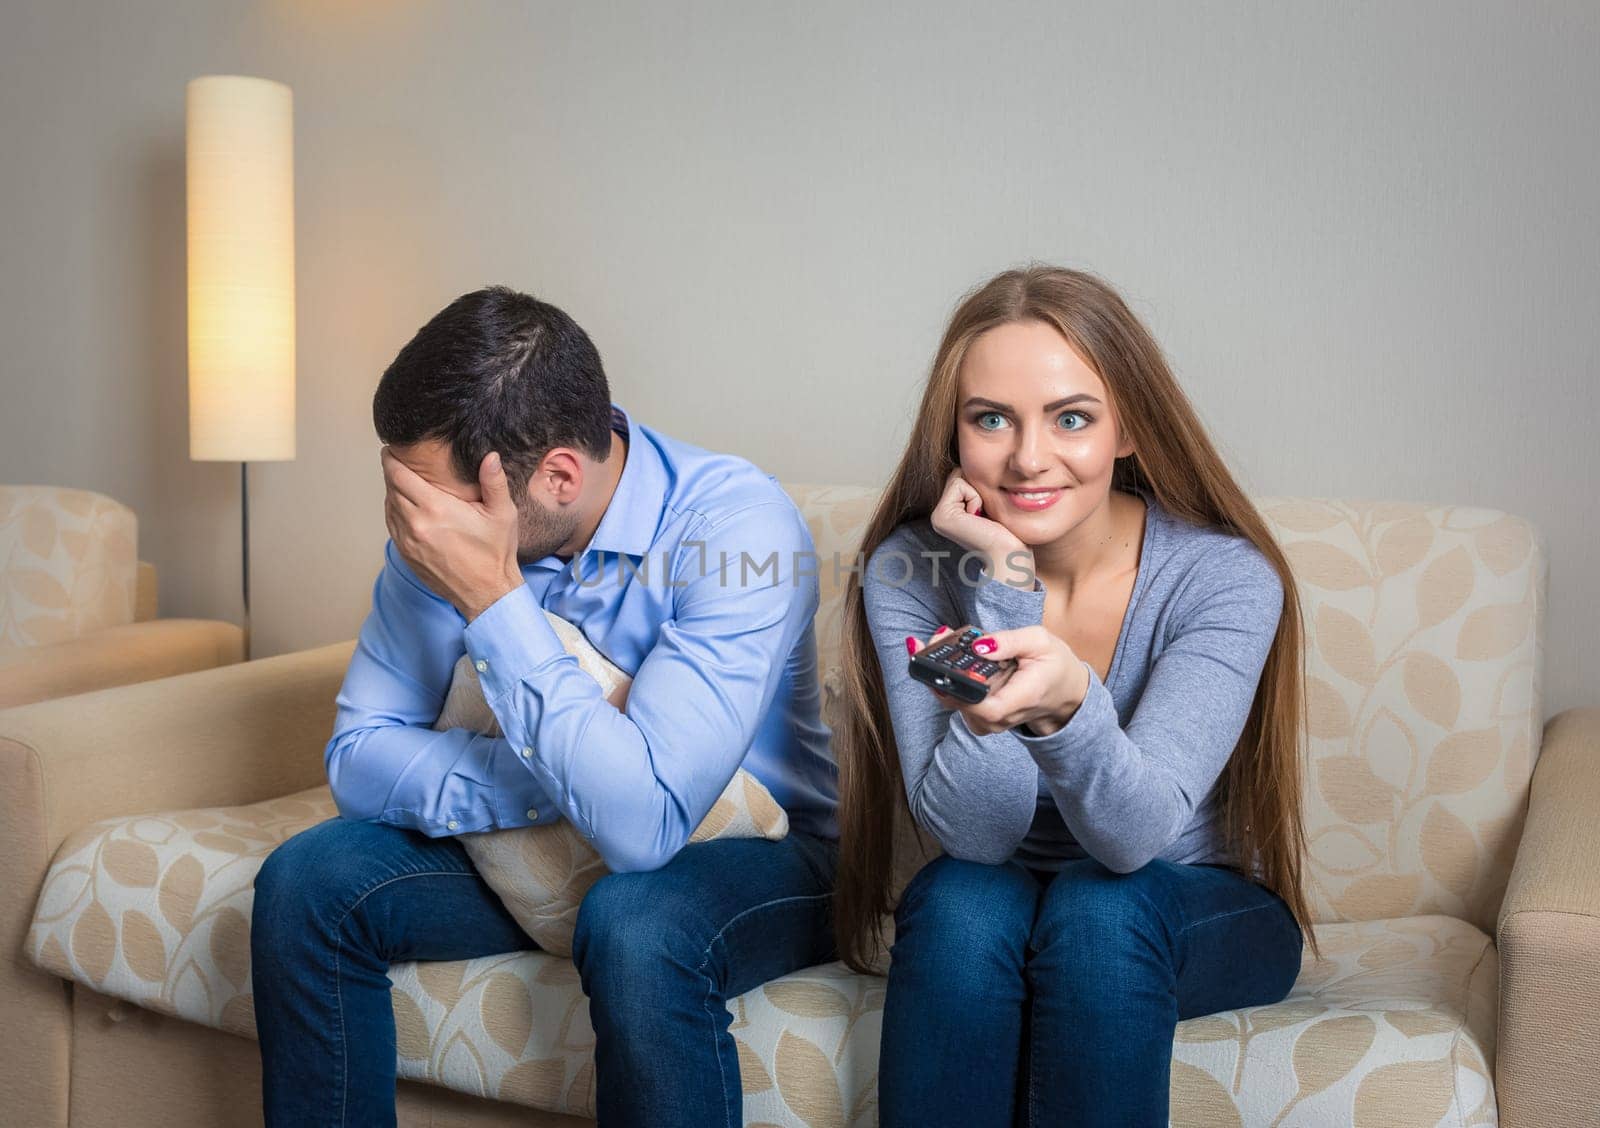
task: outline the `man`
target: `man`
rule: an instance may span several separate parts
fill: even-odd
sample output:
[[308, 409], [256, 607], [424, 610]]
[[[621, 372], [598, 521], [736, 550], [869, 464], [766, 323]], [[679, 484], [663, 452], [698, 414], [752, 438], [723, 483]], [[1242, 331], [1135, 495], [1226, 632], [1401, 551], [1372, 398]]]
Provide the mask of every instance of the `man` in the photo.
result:
[[[499, 286], [462, 296], [427, 323], [384, 372], [374, 399], [391, 540], [343, 687], [325, 761], [340, 816], [287, 840], [259, 871], [252, 928], [253, 983], [268, 1125], [394, 1124], [395, 1034], [387, 969], [393, 961], [462, 959], [534, 947], [472, 867], [454, 835], [570, 819], [613, 871], [594, 885], [580, 908], [573, 948], [597, 1037], [598, 1120], [602, 1126], [742, 1124], [739, 1067], [726, 1000], [784, 973], [833, 958], [830, 906], [836, 859], [837, 770], [820, 717], [812, 618], [818, 602], [812, 542], [801, 516], [773, 479], [742, 459], [702, 451], [634, 422], [612, 402], [598, 353], [584, 331], [556, 307]], [[789, 814], [787, 838], [685, 843], [740, 765], [760, 779]], [[504, 737], [432, 729], [461, 654], [470, 654]], [[633, 681], [621, 711], [562, 648], [541, 607], [574, 622]]]

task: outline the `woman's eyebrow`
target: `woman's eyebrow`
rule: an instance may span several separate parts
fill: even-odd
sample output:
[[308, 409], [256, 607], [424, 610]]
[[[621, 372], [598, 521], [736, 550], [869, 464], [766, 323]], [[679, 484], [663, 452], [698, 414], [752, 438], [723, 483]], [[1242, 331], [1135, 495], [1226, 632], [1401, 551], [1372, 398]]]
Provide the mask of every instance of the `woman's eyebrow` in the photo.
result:
[[[1043, 407], [1043, 412], [1049, 412], [1074, 403], [1083, 402], [1098, 404], [1102, 402], [1095, 397], [1086, 393], [1080, 393], [1051, 402]], [[968, 407], [976, 405], [988, 407], [1007, 412], [1014, 412], [1014, 407], [981, 397], [970, 397], [963, 406]]]

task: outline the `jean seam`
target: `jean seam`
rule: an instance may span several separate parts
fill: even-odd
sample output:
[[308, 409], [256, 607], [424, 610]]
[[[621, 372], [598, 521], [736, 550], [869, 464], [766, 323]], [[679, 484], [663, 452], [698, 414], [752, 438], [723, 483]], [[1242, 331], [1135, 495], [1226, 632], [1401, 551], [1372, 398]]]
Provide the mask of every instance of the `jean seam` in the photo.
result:
[[713, 983], [704, 970], [710, 960], [712, 951], [728, 930], [745, 917], [755, 912], [795, 902], [829, 899], [833, 896], [832, 892], [824, 894], [795, 896], [775, 899], [743, 910], [724, 924], [706, 945], [703, 958], [695, 973], [705, 979], [706, 985], [703, 1007], [711, 1024], [713, 1049], [719, 1072], [719, 1087], [723, 1096], [725, 1128], [733, 1128], [732, 1111], [728, 1106], [726, 1075], [716, 1044], [717, 1028], [717, 1015], [711, 1004]]
[[420, 871], [414, 873], [400, 874], [382, 881], [363, 892], [349, 907], [334, 926], [335, 944], [334, 977], [340, 1040], [341, 1106], [339, 1121], [341, 1127], [346, 1124], [348, 1095], [348, 1051], [342, 999], [342, 928], [350, 916], [373, 894], [390, 885], [410, 878], [436, 876], [477, 876], [476, 872], [446, 871]]
[[1267, 908], [1277, 907], [1271, 904], [1255, 905], [1220, 913], [1185, 924], [1179, 931], [1179, 936], [1195, 927], [1215, 921], [1242, 914]]

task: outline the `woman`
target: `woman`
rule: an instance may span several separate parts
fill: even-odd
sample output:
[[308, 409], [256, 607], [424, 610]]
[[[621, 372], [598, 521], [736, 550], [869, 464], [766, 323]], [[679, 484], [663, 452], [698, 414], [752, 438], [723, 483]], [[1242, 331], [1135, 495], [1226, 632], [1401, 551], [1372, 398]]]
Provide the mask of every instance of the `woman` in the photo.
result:
[[[1301, 887], [1300, 736], [1304, 720], [1302, 632], [1291, 572], [1263, 521], [1216, 453], [1150, 335], [1107, 284], [1082, 272], [1039, 266], [999, 275], [961, 302], [939, 347], [910, 443], [863, 538], [868, 565], [847, 589], [840, 876], [835, 902], [841, 955], [858, 971], [869, 968], [891, 906], [896, 924], [883, 1021], [879, 1098], [882, 1125], [1167, 1125], [1170, 1059], [1176, 1022], [1187, 1017], [1282, 1000], [1299, 972], [1308, 906]], [[986, 632], [977, 647], [1007, 667], [976, 706], [939, 694], [907, 675], [908, 653], [969, 623]], [[912, 819], [944, 849], [892, 900], [894, 811], [908, 803]]]

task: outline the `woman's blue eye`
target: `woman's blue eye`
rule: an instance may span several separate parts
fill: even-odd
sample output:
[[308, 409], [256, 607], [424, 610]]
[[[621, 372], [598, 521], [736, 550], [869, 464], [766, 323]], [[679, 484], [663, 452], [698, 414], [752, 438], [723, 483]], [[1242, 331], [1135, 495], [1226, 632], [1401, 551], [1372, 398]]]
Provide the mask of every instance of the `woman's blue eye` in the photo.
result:
[[1062, 413], [1058, 418], [1063, 420], [1069, 417], [1075, 417], [1082, 420], [1082, 426], [1068, 427], [1067, 430], [1079, 430], [1088, 425], [1090, 421], [1090, 417], [1081, 412], [1073, 411], [1068, 411]]
[[987, 412], [977, 417], [976, 422], [980, 429], [987, 430], [997, 429], [995, 427], [987, 426], [984, 421], [989, 419], [1004, 420], [1004, 416], [997, 412]]

